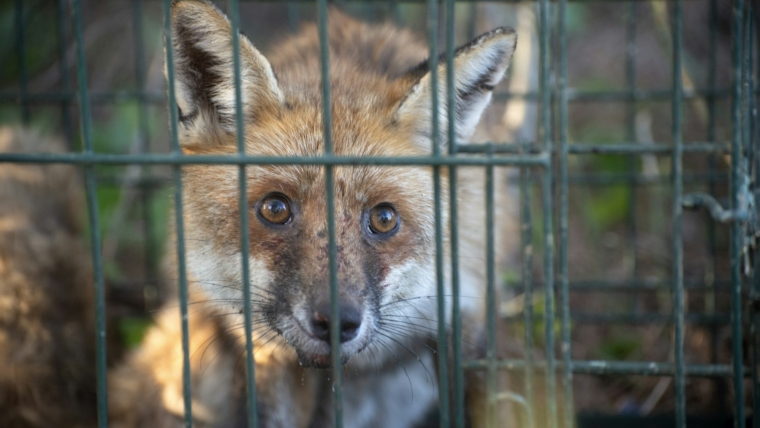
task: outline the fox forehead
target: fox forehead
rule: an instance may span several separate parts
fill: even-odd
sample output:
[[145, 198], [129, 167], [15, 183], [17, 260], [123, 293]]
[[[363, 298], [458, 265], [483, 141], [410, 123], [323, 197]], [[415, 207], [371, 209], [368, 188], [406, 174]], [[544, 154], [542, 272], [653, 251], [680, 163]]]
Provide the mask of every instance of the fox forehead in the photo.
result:
[[[414, 132], [395, 122], [392, 113], [392, 107], [374, 109], [370, 107], [373, 103], [364, 99], [375, 99], [384, 95], [368, 93], [351, 96], [332, 96], [332, 114], [331, 139], [333, 153], [342, 156], [419, 156], [428, 154], [416, 143]], [[248, 155], [279, 156], [322, 156], [325, 152], [323, 114], [321, 100], [301, 100], [288, 104], [287, 108], [258, 111], [255, 117], [244, 117], [245, 150]], [[231, 154], [237, 152], [237, 144], [234, 134], [215, 134], [213, 142], [204, 138], [184, 149], [187, 154]]]
[[[407, 130], [393, 123], [390, 114], [381, 110], [374, 113], [347, 104], [367, 104], [356, 98], [346, 103], [343, 97], [333, 97], [332, 145], [334, 154], [341, 156], [384, 157], [417, 156], [426, 155]], [[323, 156], [325, 151], [321, 106], [302, 101], [285, 109], [258, 115], [255, 121], [249, 121], [245, 127], [245, 150], [248, 155], [300, 157]], [[416, 199], [421, 208], [429, 204], [422, 196], [432, 193], [432, 173], [431, 168], [378, 166], [340, 166], [333, 169], [337, 203], [375, 204], [386, 201], [403, 205], [403, 199]], [[249, 193], [254, 199], [272, 192], [281, 192], [290, 197], [319, 199], [325, 197], [325, 173], [323, 167], [314, 165], [252, 165], [247, 167], [248, 172]], [[237, 168], [210, 167], [187, 167], [185, 177], [208, 188], [203, 194], [237, 194]], [[233, 154], [238, 150], [234, 136], [217, 134], [218, 141], [191, 146], [184, 150], [189, 154]], [[210, 180], [209, 174], [216, 177]]]

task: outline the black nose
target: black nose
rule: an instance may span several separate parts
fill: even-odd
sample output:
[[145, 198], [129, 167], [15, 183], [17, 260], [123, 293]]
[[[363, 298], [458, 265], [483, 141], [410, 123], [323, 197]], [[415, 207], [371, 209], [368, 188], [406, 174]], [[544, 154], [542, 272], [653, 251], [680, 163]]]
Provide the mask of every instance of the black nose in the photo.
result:
[[[361, 313], [353, 305], [341, 304], [339, 309], [340, 321], [340, 342], [343, 343], [352, 340], [356, 337], [361, 324]], [[313, 313], [311, 323], [312, 333], [321, 340], [330, 343], [331, 314], [329, 302], [325, 304], [317, 305]]]

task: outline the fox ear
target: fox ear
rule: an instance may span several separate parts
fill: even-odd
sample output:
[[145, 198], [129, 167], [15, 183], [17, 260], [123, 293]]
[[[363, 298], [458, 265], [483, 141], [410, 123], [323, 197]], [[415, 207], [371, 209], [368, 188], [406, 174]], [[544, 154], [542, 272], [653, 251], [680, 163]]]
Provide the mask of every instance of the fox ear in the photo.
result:
[[[171, 8], [172, 28], [172, 44], [174, 52], [176, 100], [178, 106], [182, 145], [198, 144], [219, 133], [233, 134], [236, 128], [235, 87], [230, 22], [216, 7], [205, 1], [175, 1]], [[284, 105], [284, 97], [270, 64], [245, 36], [240, 34], [240, 61], [241, 89], [244, 120], [255, 119], [256, 115], [268, 109], [277, 109]]]
[[[453, 59], [454, 71], [455, 129], [458, 142], [465, 143], [471, 137], [485, 108], [490, 101], [494, 88], [502, 78], [510, 62], [516, 46], [517, 36], [513, 28], [501, 27], [480, 36], [469, 43], [457, 49]], [[428, 60], [402, 77], [416, 82], [399, 104], [395, 111], [395, 121], [408, 126], [424, 140], [429, 149], [431, 132], [432, 110], [431, 100], [432, 88]], [[445, 56], [441, 56], [438, 65], [438, 96], [440, 141], [446, 142], [448, 120], [447, 107], [446, 70]]]

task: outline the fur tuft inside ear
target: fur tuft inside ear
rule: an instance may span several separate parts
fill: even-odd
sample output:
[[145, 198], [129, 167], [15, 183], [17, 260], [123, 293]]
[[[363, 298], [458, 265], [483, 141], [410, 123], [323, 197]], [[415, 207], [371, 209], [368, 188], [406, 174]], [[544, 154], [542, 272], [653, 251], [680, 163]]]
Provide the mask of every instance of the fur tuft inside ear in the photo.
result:
[[[233, 58], [231, 39], [231, 25], [225, 16], [208, 1], [174, 1], [171, 9], [172, 27], [172, 44], [174, 52], [175, 74], [175, 86], [182, 136], [181, 145], [201, 144], [208, 137], [220, 133], [234, 134], [236, 121]], [[245, 36], [240, 34], [240, 62], [243, 120], [249, 121], [265, 110], [280, 108], [284, 103], [284, 98], [270, 64]]]
[[[453, 60], [454, 71], [455, 129], [458, 143], [467, 143], [474, 131], [486, 106], [490, 101], [493, 90], [502, 78], [510, 62], [516, 46], [517, 36], [514, 30], [508, 27], [500, 27], [477, 38], [456, 50]], [[408, 93], [400, 102], [395, 112], [395, 120], [412, 128], [421, 138], [423, 144], [430, 150], [430, 143], [432, 123], [432, 104], [431, 100], [432, 86], [428, 64], [426, 60], [403, 77], [416, 82]], [[448, 121], [447, 109], [446, 64], [445, 55], [441, 55], [438, 65], [438, 120], [441, 139], [446, 145]]]

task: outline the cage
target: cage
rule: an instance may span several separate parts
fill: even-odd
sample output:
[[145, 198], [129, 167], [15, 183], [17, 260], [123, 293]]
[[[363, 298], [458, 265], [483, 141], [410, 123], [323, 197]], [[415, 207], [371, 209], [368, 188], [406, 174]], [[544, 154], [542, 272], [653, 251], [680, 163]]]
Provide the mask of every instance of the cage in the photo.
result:
[[[114, 317], [125, 347], [136, 345], [164, 291], [158, 285], [160, 254], [173, 195], [179, 269], [177, 281], [183, 324], [185, 426], [193, 426], [187, 316], [189, 305], [184, 254], [182, 168], [187, 165], [220, 164], [239, 167], [241, 230], [247, 230], [246, 165], [323, 165], [327, 178], [328, 224], [334, 225], [332, 168], [361, 165], [423, 165], [432, 167], [438, 195], [437, 218], [441, 219], [441, 174], [456, 181], [456, 168], [477, 166], [486, 170], [485, 194], [493, 195], [494, 169], [509, 168], [512, 188], [519, 190], [519, 251], [510, 267], [494, 271], [494, 198], [487, 198], [488, 297], [484, 359], [464, 360], [457, 280], [453, 279], [452, 326], [438, 318], [439, 413], [431, 424], [465, 426], [463, 371], [484, 372], [489, 406], [511, 405], [521, 426], [573, 427], [632, 426], [760, 426], [759, 346], [760, 257], [756, 256], [760, 224], [758, 212], [760, 165], [757, 119], [758, 5], [743, 0], [605, 1], [600, 0], [474, 1], [335, 1], [336, 6], [367, 21], [391, 21], [414, 29], [428, 39], [431, 65], [440, 54], [451, 66], [455, 47], [496, 23], [515, 26], [521, 39], [508, 82], [498, 87], [486, 120], [493, 136], [480, 144], [452, 145], [422, 158], [355, 158], [332, 154], [330, 109], [324, 109], [325, 156], [312, 158], [247, 156], [238, 137], [238, 154], [223, 156], [182, 155], [179, 146], [173, 51], [163, 38], [170, 33], [170, 0], [94, 1], [79, 0], [1, 2], [0, 124], [21, 123], [65, 136], [71, 153], [0, 153], [0, 163], [61, 163], [78, 165], [84, 172], [96, 296], [98, 423], [107, 427], [106, 319]], [[325, 46], [328, 1], [229, 1], [222, 5], [235, 29], [243, 29], [257, 45], [267, 45], [308, 21], [318, 21], [320, 44]], [[250, 296], [245, 292], [247, 412], [248, 426], [257, 426]], [[335, 426], [341, 426], [341, 372], [338, 340], [333, 341]], [[442, 223], [437, 221], [438, 309], [444, 311]], [[333, 316], [337, 310], [336, 240], [331, 228], [330, 263]], [[239, 59], [235, 57], [237, 135], [242, 135]], [[503, 356], [500, 329], [520, 345], [515, 357]], [[244, 283], [249, 276], [249, 235], [241, 234]], [[451, 239], [451, 270], [468, 262]], [[497, 373], [510, 373], [510, 389], [496, 384]], [[329, 54], [323, 49], [321, 74], [328, 75]], [[433, 75], [448, 84], [450, 97], [453, 75]], [[233, 48], [239, 53], [239, 32], [232, 31]], [[329, 107], [330, 87], [323, 85], [323, 102]]]

